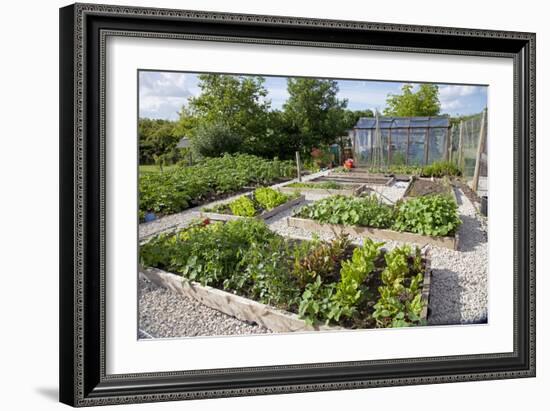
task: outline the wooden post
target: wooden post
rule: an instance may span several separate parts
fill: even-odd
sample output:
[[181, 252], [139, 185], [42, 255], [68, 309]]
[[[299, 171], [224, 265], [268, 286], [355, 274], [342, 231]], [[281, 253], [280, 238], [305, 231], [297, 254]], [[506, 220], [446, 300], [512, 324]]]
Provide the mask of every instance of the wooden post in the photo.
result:
[[299, 151], [296, 151], [295, 153], [296, 157], [297, 171], [297, 177], [299, 182], [303, 181], [302, 180], [301, 173], [301, 168], [300, 155]]
[[446, 138], [446, 148], [445, 159], [448, 163], [449, 162], [451, 161], [452, 153], [452, 146], [451, 142], [452, 132], [454, 126], [453, 126], [447, 129]]
[[459, 133], [458, 154], [458, 166], [464, 174], [463, 163], [463, 149], [464, 129], [464, 123], [463, 119], [460, 123], [459, 128]]
[[407, 141], [406, 156], [406, 160], [405, 162], [407, 166], [409, 163], [409, 155], [410, 137], [410, 124], [407, 130]]
[[478, 144], [476, 157], [476, 161], [473, 179], [472, 186], [472, 191], [477, 192], [479, 184], [480, 171], [481, 167], [481, 159], [486, 138], [486, 108], [483, 112], [481, 120], [479, 139]]
[[388, 139], [388, 159], [387, 166], [390, 167], [391, 163], [392, 156], [391, 153], [391, 126], [390, 124]]
[[426, 130], [424, 138], [424, 144], [425, 142], [424, 149], [424, 165], [426, 165], [428, 164], [429, 146], [429, 132], [430, 128], [426, 128]]

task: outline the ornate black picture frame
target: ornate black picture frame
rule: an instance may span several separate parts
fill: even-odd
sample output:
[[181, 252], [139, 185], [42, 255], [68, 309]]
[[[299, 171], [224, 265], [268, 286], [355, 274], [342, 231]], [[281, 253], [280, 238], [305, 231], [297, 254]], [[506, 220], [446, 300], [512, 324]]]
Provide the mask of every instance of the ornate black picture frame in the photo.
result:
[[[535, 377], [535, 34], [529, 33], [312, 19], [83, 4], [76, 4], [60, 9], [60, 265], [60, 401], [75, 406], [84, 406], [267, 394], [528, 377]], [[461, 356], [363, 361], [223, 369], [200, 371], [187, 370], [168, 372], [125, 375], [108, 375], [105, 371], [105, 232], [107, 228], [105, 212], [105, 38], [110, 35], [161, 38], [185, 38], [266, 44], [291, 45], [510, 58], [514, 62], [514, 182], [514, 271], [514, 352]]]

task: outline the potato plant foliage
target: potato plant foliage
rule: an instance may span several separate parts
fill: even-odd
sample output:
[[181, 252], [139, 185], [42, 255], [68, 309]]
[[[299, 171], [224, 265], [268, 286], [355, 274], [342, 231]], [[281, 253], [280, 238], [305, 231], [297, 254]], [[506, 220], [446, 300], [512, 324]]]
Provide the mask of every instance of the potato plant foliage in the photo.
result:
[[390, 253], [385, 252], [383, 244], [367, 239], [362, 246], [354, 246], [345, 235], [328, 242], [317, 240], [305, 241], [289, 240], [271, 231], [264, 222], [252, 218], [221, 223], [204, 220], [176, 233], [159, 235], [140, 247], [140, 259], [143, 266], [156, 267], [181, 275], [183, 281], [195, 281], [231, 292], [267, 304], [296, 313], [310, 324], [330, 324], [353, 328], [384, 327], [420, 324], [422, 273], [424, 269], [424, 263], [419, 252], [413, 253], [409, 247], [396, 248]]
[[147, 211], [162, 215], [179, 212], [188, 208], [241, 190], [247, 186], [261, 186], [296, 176], [295, 166], [292, 161], [268, 160], [252, 155], [240, 154], [204, 159], [197, 165], [186, 167], [182, 166], [163, 172], [150, 172], [141, 174], [139, 180], [139, 208], [141, 220]]

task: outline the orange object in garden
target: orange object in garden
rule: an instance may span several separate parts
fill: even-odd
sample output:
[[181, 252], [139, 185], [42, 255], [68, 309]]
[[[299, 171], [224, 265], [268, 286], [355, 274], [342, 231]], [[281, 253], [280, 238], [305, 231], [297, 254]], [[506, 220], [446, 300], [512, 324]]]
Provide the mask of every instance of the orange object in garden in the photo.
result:
[[344, 162], [344, 166], [346, 169], [350, 169], [354, 167], [354, 160], [352, 159], [348, 159]]

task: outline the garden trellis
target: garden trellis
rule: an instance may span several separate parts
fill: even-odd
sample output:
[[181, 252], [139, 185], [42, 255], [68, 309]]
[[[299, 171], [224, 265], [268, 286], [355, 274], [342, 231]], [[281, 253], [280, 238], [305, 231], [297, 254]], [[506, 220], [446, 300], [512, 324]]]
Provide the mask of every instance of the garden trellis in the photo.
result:
[[[353, 147], [355, 159], [358, 165], [373, 166], [405, 165], [424, 165], [443, 160], [448, 160], [451, 134], [451, 124], [449, 116], [413, 117], [378, 117], [361, 117], [353, 129]], [[381, 149], [379, 150], [377, 139], [381, 141]], [[380, 156], [383, 164], [380, 164]]]

